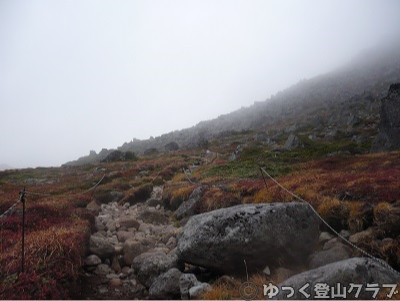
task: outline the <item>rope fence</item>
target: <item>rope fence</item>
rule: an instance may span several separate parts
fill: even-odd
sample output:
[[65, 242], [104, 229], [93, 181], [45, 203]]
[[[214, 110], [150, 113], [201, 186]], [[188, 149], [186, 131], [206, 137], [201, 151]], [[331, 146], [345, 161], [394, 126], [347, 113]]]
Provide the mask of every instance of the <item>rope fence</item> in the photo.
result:
[[[265, 170], [264, 168], [260, 167], [261, 173], [266, 175], [276, 184], [282, 189], [296, 199], [308, 205], [310, 208], [314, 213], [332, 232], [349, 245], [359, 251], [364, 255], [375, 261], [375, 262], [384, 267], [399, 275], [400, 275], [400, 272], [391, 267], [391, 266], [384, 261], [375, 257], [359, 247], [351, 242], [349, 240], [339, 233], [324, 220], [320, 215], [311, 205], [311, 204], [299, 196], [295, 194], [282, 185]], [[266, 185], [265, 177], [264, 181]]]
[[2, 214], [0, 215], [0, 219], [6, 218], [9, 213], [10, 215], [15, 208], [21, 201], [22, 200], [19, 200], [10, 207]]
[[63, 198], [66, 197], [74, 197], [83, 195], [88, 193], [96, 189], [100, 184], [103, 180], [106, 174], [103, 175], [103, 176], [95, 185], [88, 189], [82, 192], [74, 194], [58, 194], [60, 195], [42, 193], [27, 191], [25, 191], [26, 194], [34, 196], [47, 197]]
[[[57, 195], [53, 194], [42, 193], [26, 191], [25, 188], [20, 192], [20, 199], [7, 209], [4, 213], [0, 215], [0, 219], [4, 219], [10, 215], [19, 203], [23, 203], [22, 216], [22, 229], [21, 238], [22, 242], [21, 259], [21, 273], [25, 272], [24, 271], [25, 255], [25, 243], [24, 245], [25, 237], [25, 211], [26, 195], [28, 194], [32, 196], [61, 198], [68, 197], [75, 197], [83, 195], [95, 190], [100, 184], [103, 180], [106, 174], [104, 174], [102, 178], [92, 187], [82, 192], [73, 194], [61, 194]], [[0, 226], [2, 231], [4, 222], [2, 221]], [[3, 253], [2, 247], [1, 243], [1, 250]], [[2, 242], [3, 237], [1, 237]]]

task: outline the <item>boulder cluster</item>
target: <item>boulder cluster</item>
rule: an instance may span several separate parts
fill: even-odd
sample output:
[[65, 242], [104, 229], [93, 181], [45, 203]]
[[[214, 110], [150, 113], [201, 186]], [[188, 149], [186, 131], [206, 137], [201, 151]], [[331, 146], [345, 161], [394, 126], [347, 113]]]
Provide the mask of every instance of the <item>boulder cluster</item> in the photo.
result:
[[[105, 281], [99, 291], [107, 292], [109, 288], [117, 290], [124, 289], [129, 291], [130, 297], [154, 299], [197, 299], [203, 293], [211, 289], [211, 283], [219, 279], [243, 278], [249, 273], [265, 273], [275, 279], [280, 279], [280, 287], [292, 287], [297, 291], [306, 283], [313, 284], [321, 281], [331, 286], [340, 283], [345, 286], [353, 282], [362, 283], [399, 283], [400, 274], [374, 259], [354, 257], [358, 253], [342, 239], [327, 232], [321, 232], [320, 221], [307, 203], [272, 203], [239, 205], [196, 215], [191, 209], [201, 196], [202, 191], [201, 187], [195, 189], [190, 197], [174, 213], [163, 208], [160, 187], [155, 187], [151, 198], [145, 202], [132, 205], [126, 203], [122, 205], [115, 202], [99, 205], [91, 204], [87, 207], [98, 211], [98, 215], [95, 219], [95, 232], [90, 238], [90, 254], [85, 260], [85, 267], [88, 277], [103, 277]], [[371, 228], [365, 231], [353, 234], [343, 230], [339, 235], [356, 245], [360, 239], [374, 236], [375, 229]], [[362, 298], [371, 299], [370, 292], [362, 292]], [[284, 300], [282, 293], [273, 297]], [[293, 298], [302, 299], [297, 293]]]
[[88, 205], [89, 209], [98, 211], [98, 215], [95, 219], [95, 233], [91, 235], [89, 245], [90, 255], [83, 261], [87, 277], [101, 277], [105, 279], [99, 289], [99, 293], [107, 293], [111, 287], [118, 291], [123, 289], [128, 290], [132, 296], [154, 299], [186, 299], [193, 298], [210, 288], [209, 284], [200, 282], [194, 274], [185, 270], [185, 264], [177, 255], [177, 239], [182, 230], [182, 227], [176, 227], [169, 217], [171, 212], [164, 210], [157, 186], [151, 198], [144, 202], [131, 206], [127, 203], [120, 205], [116, 202], [98, 205], [95, 201]]

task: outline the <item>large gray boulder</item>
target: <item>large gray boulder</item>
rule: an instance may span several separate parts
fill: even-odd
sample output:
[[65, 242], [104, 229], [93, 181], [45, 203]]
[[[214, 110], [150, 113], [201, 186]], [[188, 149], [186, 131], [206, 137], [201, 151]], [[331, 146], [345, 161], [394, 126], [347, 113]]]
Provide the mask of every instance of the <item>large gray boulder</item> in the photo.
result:
[[216, 210], [191, 217], [185, 226], [182, 236], [178, 239], [177, 254], [180, 259], [191, 264], [205, 267], [218, 272], [224, 273], [245, 274], [246, 270], [243, 260], [246, 260], [248, 271], [261, 271], [267, 266], [278, 266], [283, 262], [287, 264], [303, 262], [311, 253], [318, 242], [319, 232], [319, 220], [307, 203], [278, 203], [241, 205]]
[[388, 92], [387, 96], [381, 100], [380, 121], [379, 127], [379, 131], [378, 135], [375, 140], [372, 147], [372, 151], [376, 151], [395, 150], [400, 149], [400, 83], [396, 83], [391, 85]]
[[[279, 293], [273, 299], [287, 299], [288, 291], [283, 291], [281, 287], [290, 287], [294, 288], [294, 294], [289, 299], [301, 300], [307, 298], [299, 291], [302, 287], [305, 294], [310, 294], [309, 299], [316, 299], [315, 284], [326, 284], [329, 288], [329, 293], [327, 299], [331, 299], [332, 287], [334, 291], [338, 291], [338, 284], [340, 284], [342, 291], [345, 286], [347, 294], [345, 299], [356, 299], [357, 288], [354, 288], [349, 294], [350, 284], [363, 285], [358, 295], [358, 299], [372, 299], [373, 291], [365, 290], [367, 284], [379, 284], [380, 287], [383, 284], [397, 284], [400, 280], [399, 274], [381, 265], [375, 260], [368, 258], [362, 258], [357, 257], [333, 263], [311, 270], [298, 274], [286, 280], [279, 285]], [[303, 287], [308, 284], [308, 287]]]

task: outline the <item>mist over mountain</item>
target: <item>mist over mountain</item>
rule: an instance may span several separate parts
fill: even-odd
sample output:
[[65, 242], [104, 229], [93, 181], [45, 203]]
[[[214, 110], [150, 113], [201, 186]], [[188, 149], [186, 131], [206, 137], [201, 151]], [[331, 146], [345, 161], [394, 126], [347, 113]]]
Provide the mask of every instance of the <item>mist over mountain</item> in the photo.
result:
[[12, 167], [6, 164], [0, 164], [0, 171], [3, 171], [8, 169], [12, 169]]
[[[282, 91], [261, 102], [256, 102], [252, 105], [221, 116], [215, 119], [201, 122], [193, 127], [164, 134], [160, 136], [144, 140], [134, 139], [117, 148], [121, 152], [133, 152], [137, 155], [199, 147], [207, 147], [208, 143], [216, 139], [245, 131], [254, 131], [256, 139], [261, 139], [265, 144], [278, 149], [283, 147], [292, 132], [301, 131], [310, 139], [330, 140], [337, 135], [346, 136], [354, 142], [359, 144], [372, 143], [377, 134], [379, 119], [380, 100], [387, 94], [388, 89], [391, 84], [400, 81], [400, 42], [393, 41], [364, 51], [343, 66], [333, 71], [308, 79], [304, 79]], [[66, 163], [66, 165], [78, 165], [102, 161], [115, 150], [104, 149], [98, 154], [92, 150], [89, 156], [82, 157], [75, 161]]]

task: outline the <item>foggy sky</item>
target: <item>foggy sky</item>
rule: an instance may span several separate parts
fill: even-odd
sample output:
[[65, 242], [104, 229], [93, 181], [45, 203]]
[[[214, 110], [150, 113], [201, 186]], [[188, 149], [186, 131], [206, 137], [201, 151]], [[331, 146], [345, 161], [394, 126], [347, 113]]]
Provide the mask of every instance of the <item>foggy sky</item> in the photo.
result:
[[115, 148], [135, 138], [143, 139], [196, 125], [199, 121], [212, 119], [258, 101], [262, 101], [302, 79], [310, 78], [344, 64], [362, 50], [370, 47], [400, 31], [400, 2], [395, 0], [273, 1], [204, 1], [173, 1], [31, 0], [0, 0], [0, 162], [16, 167], [57, 166], [103, 148]]

